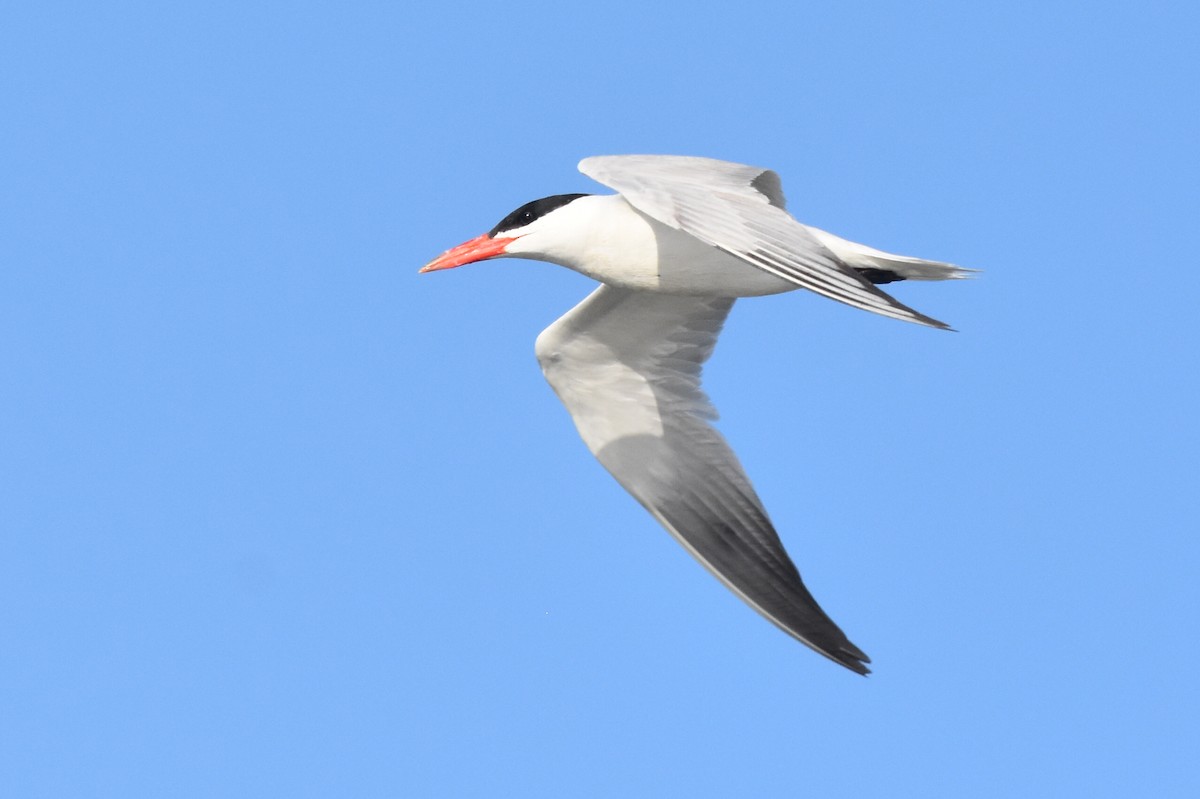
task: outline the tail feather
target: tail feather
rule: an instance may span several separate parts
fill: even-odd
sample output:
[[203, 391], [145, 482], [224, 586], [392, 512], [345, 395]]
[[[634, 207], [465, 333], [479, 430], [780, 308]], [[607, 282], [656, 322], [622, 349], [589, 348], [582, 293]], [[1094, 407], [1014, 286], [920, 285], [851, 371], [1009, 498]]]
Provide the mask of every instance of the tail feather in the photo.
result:
[[[873, 282], [890, 282], [894, 280], [947, 280], [973, 277], [979, 270], [963, 268], [953, 264], [893, 254], [843, 239], [820, 229], [809, 227], [809, 231], [828, 249], [847, 265], [862, 271]], [[870, 275], [877, 275], [879, 281]]]

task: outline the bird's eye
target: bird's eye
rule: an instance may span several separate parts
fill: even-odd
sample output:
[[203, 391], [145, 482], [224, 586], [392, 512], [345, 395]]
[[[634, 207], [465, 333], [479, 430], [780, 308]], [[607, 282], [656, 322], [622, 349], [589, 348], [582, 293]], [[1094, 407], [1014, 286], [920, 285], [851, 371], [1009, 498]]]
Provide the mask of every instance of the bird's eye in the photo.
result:
[[494, 237], [499, 233], [521, 227], [530, 224], [546, 214], [578, 198], [587, 195], [579, 194], [557, 195], [530, 202], [513, 211], [491, 230], [488, 235]]

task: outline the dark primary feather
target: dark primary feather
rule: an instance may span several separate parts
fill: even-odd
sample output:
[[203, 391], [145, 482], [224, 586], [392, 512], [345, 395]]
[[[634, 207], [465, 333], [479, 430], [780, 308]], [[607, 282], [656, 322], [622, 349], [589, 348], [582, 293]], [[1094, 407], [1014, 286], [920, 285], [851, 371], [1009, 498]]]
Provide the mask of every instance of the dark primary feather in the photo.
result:
[[856, 269], [859, 274], [867, 280], [874, 284], [885, 284], [893, 282], [905, 280], [905, 277], [895, 272], [890, 270], [869, 267]]
[[796, 285], [851, 306], [894, 318], [943, 329], [949, 326], [900, 302], [841, 260], [785, 210], [781, 184], [777, 173], [757, 167], [692, 156], [594, 156], [579, 162], [580, 171], [619, 192], [633, 207], [662, 223], [675, 228]]
[[569, 410], [585, 442], [610, 473], [695, 557], [732, 590], [775, 624], [805, 644], [857, 673], [867, 674], [866, 657], [820, 607], [802, 581], [734, 453], [710, 422], [717, 414], [700, 387], [701, 367], [710, 355], [733, 300], [656, 294], [602, 286], [538, 337], [537, 352], [547, 378]]

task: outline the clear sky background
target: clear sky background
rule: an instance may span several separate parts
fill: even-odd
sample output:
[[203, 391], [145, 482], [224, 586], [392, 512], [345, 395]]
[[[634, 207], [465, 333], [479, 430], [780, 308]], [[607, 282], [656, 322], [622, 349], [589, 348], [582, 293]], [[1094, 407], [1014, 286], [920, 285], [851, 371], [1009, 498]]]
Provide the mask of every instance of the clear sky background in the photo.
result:
[[[12, 797], [1199, 796], [1197, 399], [1197, 13], [1191, 3], [604, 3], [582, 4], [30, 3], [5, 7], [0, 30], [0, 796]], [[591, 290], [586, 278], [542, 263], [504, 261], [418, 277], [424, 262], [544, 194], [602, 190], [574, 170], [581, 156], [633, 152], [699, 154], [776, 168], [798, 218], [869, 245], [986, 270], [975, 282], [895, 285], [896, 296], [962, 331], [942, 334], [798, 293], [738, 303], [706, 376], [723, 424], [815, 595], [874, 663], [865, 680], [812, 653], [759, 618], [692, 561], [590, 457], [533, 360], [534, 336]]]

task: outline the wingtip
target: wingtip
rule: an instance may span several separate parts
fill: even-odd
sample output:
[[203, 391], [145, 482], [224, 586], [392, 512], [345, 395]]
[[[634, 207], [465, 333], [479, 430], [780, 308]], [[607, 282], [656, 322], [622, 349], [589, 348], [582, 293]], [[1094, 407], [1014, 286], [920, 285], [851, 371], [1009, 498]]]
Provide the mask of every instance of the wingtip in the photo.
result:
[[936, 329], [951, 332], [958, 332], [957, 330], [946, 323], [928, 316], [906, 306], [902, 306], [905, 310], [910, 312], [913, 315], [905, 315], [897, 317], [905, 321], [909, 321]]
[[872, 661], [867, 655], [847, 640], [847, 645], [840, 646], [836, 652], [826, 654], [837, 663], [858, 674], [865, 677], [871, 673], [871, 669], [865, 665]]
[[850, 657], [844, 658], [835, 658], [836, 662], [857, 674], [864, 677], [868, 676], [872, 673], [870, 668], [867, 667], [864, 662]]

